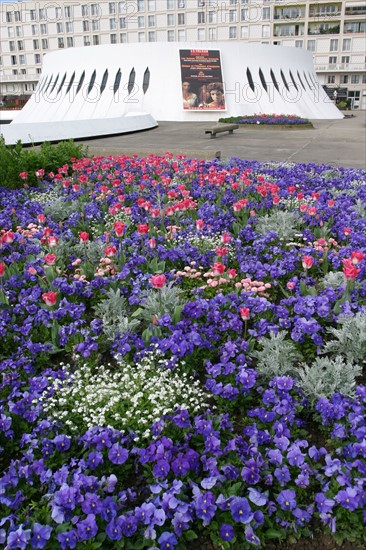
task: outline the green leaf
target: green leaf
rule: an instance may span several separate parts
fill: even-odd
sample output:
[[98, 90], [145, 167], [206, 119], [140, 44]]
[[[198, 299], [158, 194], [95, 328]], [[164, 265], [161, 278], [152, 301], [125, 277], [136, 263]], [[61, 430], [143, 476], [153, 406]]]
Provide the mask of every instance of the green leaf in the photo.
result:
[[191, 530], [189, 530], [185, 532], [185, 539], [189, 541], [194, 540], [198, 538], [197, 534], [193, 531]]
[[174, 309], [173, 317], [173, 321], [175, 324], [179, 322], [181, 318], [181, 313], [184, 307], [183, 305], [179, 306], [176, 306]]
[[269, 539], [279, 539], [283, 538], [283, 533], [280, 531], [273, 529], [268, 529], [270, 530], [266, 531], [266, 537]]

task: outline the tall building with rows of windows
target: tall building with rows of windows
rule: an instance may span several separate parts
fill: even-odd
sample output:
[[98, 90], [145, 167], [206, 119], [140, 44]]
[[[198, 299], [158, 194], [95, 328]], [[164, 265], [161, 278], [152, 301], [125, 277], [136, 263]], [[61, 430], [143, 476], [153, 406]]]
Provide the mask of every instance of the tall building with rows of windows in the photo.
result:
[[198, 41], [213, 42], [228, 40], [260, 43], [307, 49], [313, 53], [315, 69], [321, 82], [330, 94], [337, 90], [338, 99], [348, 99], [354, 109], [366, 109], [366, 0], [141, 0], [103, 1], [97, 2], [56, 0], [55, 2], [1, 2], [0, 96], [19, 95], [30, 95], [34, 89], [41, 73], [42, 59], [47, 53], [61, 48], [84, 47], [91, 45], [157, 41], [176, 42]]

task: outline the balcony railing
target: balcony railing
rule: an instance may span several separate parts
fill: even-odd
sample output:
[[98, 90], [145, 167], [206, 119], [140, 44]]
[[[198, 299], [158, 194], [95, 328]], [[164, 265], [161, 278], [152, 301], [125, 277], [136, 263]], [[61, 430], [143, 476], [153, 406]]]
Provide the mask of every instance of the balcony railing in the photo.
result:
[[333, 64], [315, 65], [315, 71], [320, 72], [345, 71], [348, 72], [365, 71], [366, 69], [366, 63], [361, 64], [347, 63], [336, 63], [338, 64]]
[[338, 23], [337, 25], [330, 27], [321, 27], [323, 26], [315, 27], [309, 27], [308, 30], [308, 34], [310, 35], [314, 35], [335, 34], [339, 34], [340, 32], [340, 26]]
[[2, 83], [9, 82], [38, 82], [39, 78], [40, 78], [40, 74], [20, 74], [16, 75], [2, 75], [0, 76], [0, 80]]

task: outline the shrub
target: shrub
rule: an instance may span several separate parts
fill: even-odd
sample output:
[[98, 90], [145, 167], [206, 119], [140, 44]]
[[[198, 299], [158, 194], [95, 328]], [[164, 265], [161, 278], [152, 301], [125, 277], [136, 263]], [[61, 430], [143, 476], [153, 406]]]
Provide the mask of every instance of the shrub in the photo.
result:
[[15, 146], [7, 146], [3, 137], [0, 137], [0, 185], [5, 188], [14, 189], [23, 187], [24, 182], [19, 175], [22, 172], [27, 172], [28, 176], [26, 183], [31, 186], [36, 186], [39, 180], [34, 173], [41, 168], [44, 169], [46, 174], [49, 172], [56, 172], [59, 167], [69, 163], [71, 158], [80, 158], [86, 156], [87, 152], [82, 144], [76, 145], [72, 140], [61, 142], [55, 145], [45, 142], [38, 147], [24, 148], [19, 140]]

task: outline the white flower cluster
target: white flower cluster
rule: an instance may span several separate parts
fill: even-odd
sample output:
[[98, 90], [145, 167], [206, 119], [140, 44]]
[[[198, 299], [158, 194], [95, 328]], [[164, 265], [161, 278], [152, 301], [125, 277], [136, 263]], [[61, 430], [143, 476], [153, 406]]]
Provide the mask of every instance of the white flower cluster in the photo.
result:
[[192, 414], [196, 414], [208, 408], [208, 395], [200, 387], [200, 383], [182, 371], [179, 365], [173, 372], [165, 367], [167, 362], [156, 349], [146, 355], [136, 364], [130, 365], [120, 360], [117, 371], [110, 366], [106, 367], [102, 366], [93, 369], [85, 363], [72, 373], [70, 365], [62, 365], [66, 376], [64, 380], [52, 380], [53, 396], [48, 389], [43, 393], [40, 399], [45, 416], [52, 421], [62, 421], [67, 431], [72, 434], [96, 426], [112, 427], [128, 434], [130, 430], [143, 438], [152, 438], [150, 427], [164, 415], [171, 414], [179, 408], [186, 409]]
[[29, 191], [29, 196], [32, 202], [36, 202], [40, 204], [49, 204], [60, 200], [59, 192], [56, 190], [51, 190], [47, 189], [47, 192], [42, 192], [32, 191], [34, 190]]

